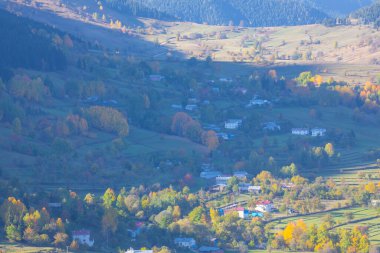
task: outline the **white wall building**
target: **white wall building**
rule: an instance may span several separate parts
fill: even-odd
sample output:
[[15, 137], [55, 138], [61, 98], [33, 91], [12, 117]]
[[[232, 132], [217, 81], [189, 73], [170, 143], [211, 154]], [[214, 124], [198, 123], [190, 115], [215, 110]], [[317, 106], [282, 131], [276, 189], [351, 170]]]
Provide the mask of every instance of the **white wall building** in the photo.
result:
[[215, 178], [221, 175], [221, 172], [217, 171], [204, 171], [200, 173], [200, 177], [202, 178], [209, 179]]
[[274, 208], [274, 206], [272, 202], [268, 200], [264, 200], [266, 201], [261, 201], [256, 204], [255, 210], [261, 212], [265, 213], [266, 212], [271, 212]]
[[314, 137], [316, 137], [321, 136], [319, 137], [325, 136], [327, 130], [324, 128], [314, 128], [311, 131], [311, 135]]
[[73, 231], [72, 235], [73, 239], [74, 240], [75, 240], [80, 244], [84, 244], [90, 247], [92, 247], [94, 243], [94, 240], [91, 241], [90, 236], [90, 231], [88, 230], [76, 230], [78, 231]]
[[242, 124], [242, 120], [240, 119], [230, 119], [225, 122], [225, 127], [226, 129], [230, 129], [234, 130], [239, 128]]
[[194, 238], [175, 238], [174, 242], [177, 246], [187, 248], [192, 248], [196, 246], [196, 242]]
[[309, 129], [305, 128], [292, 128], [292, 134], [295, 135], [309, 135]]
[[227, 185], [228, 181], [229, 180], [233, 177], [231, 176], [217, 176], [216, 179], [216, 184], [223, 184]]
[[135, 250], [132, 248], [131, 248], [124, 253], [153, 253], [153, 250]]
[[256, 194], [259, 194], [261, 191], [261, 186], [249, 186], [248, 188], [248, 192]]

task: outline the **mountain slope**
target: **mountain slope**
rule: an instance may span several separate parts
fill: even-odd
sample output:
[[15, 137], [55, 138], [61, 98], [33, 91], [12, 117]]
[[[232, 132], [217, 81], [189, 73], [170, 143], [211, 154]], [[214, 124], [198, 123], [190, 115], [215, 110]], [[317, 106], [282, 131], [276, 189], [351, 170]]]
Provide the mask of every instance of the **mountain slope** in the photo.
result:
[[342, 4], [342, 0], [308, 0], [311, 5], [331, 15], [336, 16], [347, 15], [352, 12], [358, 9], [371, 4], [374, 0], [344, 0], [344, 4]]
[[22, 67], [25, 68], [51, 70], [63, 69], [66, 65], [66, 59], [62, 51], [58, 48], [57, 43], [53, 42], [54, 39], [60, 38], [58, 32], [49, 27], [25, 18], [18, 17], [5, 11], [0, 10], [0, 33], [3, 37], [0, 41], [0, 69], [9, 67], [14, 68]]
[[245, 1], [241, 0], [194, 0], [192, 1], [184, 0], [107, 0], [108, 4], [114, 7], [122, 10], [129, 14], [162, 19], [168, 19], [212, 24], [217, 25], [226, 25], [232, 22], [238, 25], [242, 20], [246, 25], [253, 26], [267, 26], [296, 25], [318, 23], [328, 16], [328, 15], [307, 3], [303, 1], [295, 0], [249, 0]]
[[352, 14], [353, 17], [362, 19], [364, 23], [368, 24], [369, 23], [375, 23], [375, 25], [379, 26], [380, 22], [380, 2], [376, 2], [371, 5], [360, 9]]

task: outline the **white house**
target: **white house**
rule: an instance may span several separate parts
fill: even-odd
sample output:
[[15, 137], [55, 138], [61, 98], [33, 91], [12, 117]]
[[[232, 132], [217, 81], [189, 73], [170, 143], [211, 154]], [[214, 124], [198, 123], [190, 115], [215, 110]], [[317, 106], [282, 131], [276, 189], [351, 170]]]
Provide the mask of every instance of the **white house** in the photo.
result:
[[223, 184], [227, 185], [228, 181], [229, 180], [233, 177], [231, 176], [217, 176], [216, 179], [216, 184]]
[[182, 105], [178, 104], [173, 104], [172, 103], [171, 108], [179, 110], [183, 108]]
[[221, 132], [222, 133], [217, 133], [217, 135], [218, 137], [223, 139], [224, 140], [229, 140], [229, 135], [227, 133]]
[[279, 125], [275, 122], [267, 122], [263, 124], [263, 130], [266, 131], [279, 131], [281, 130], [281, 126]]
[[153, 250], [135, 250], [132, 248], [131, 248], [124, 253], [153, 253]]
[[245, 179], [248, 175], [249, 174], [245, 171], [236, 171], [233, 173], [233, 177], [234, 176], [240, 179]]
[[309, 129], [307, 128], [292, 128], [292, 134], [295, 135], [309, 135]]
[[327, 130], [324, 128], [314, 128], [311, 131], [311, 135], [314, 137], [316, 137], [321, 136], [319, 137], [325, 136]]
[[175, 238], [174, 242], [177, 246], [187, 248], [194, 248], [196, 246], [196, 242], [194, 238]]
[[200, 177], [202, 178], [209, 179], [215, 178], [221, 175], [221, 172], [217, 171], [204, 171], [200, 173]]
[[274, 208], [274, 206], [272, 202], [268, 200], [263, 200], [265, 201], [260, 201], [256, 203], [256, 205], [255, 210], [261, 212], [271, 212]]
[[246, 183], [239, 183], [238, 186], [239, 192], [248, 192], [248, 190], [251, 185], [252, 184]]
[[88, 230], [76, 230], [78, 231], [73, 231], [72, 235], [73, 239], [74, 240], [75, 240], [80, 244], [84, 244], [90, 247], [92, 247], [94, 243], [94, 240], [91, 241], [90, 238], [90, 231]]
[[223, 78], [219, 78], [219, 81], [222, 82], [227, 82], [231, 83], [233, 80], [229, 78], [221, 77]]
[[256, 106], [262, 106], [267, 105], [271, 103], [270, 101], [264, 99], [260, 99], [254, 98], [255, 99], [251, 99], [248, 104], [247, 107]]
[[197, 109], [198, 106], [195, 104], [188, 104], [187, 106], [186, 104], [185, 110], [190, 111], [195, 111], [193, 110]]
[[244, 219], [248, 218], [249, 214], [248, 210], [247, 210], [243, 207], [230, 207], [223, 209], [223, 213], [225, 214], [232, 213], [237, 213], [239, 217], [239, 218]]
[[248, 218], [249, 213], [248, 212], [244, 207], [238, 207], [234, 210], [238, 213], [239, 218], [244, 219]]
[[248, 187], [248, 192], [256, 194], [259, 194], [261, 191], [261, 186], [252, 186], [252, 185]]
[[239, 128], [242, 124], [242, 120], [240, 119], [230, 119], [225, 122], [225, 127], [226, 129], [230, 129], [234, 130]]
[[372, 199], [371, 202], [372, 206], [377, 207], [379, 207], [380, 205], [380, 200], [376, 199]]
[[210, 188], [211, 193], [212, 192], [223, 192], [227, 186], [226, 184], [217, 184], [213, 186]]
[[165, 77], [161, 75], [149, 75], [149, 78], [151, 81], [158, 82], [164, 79], [165, 79]]

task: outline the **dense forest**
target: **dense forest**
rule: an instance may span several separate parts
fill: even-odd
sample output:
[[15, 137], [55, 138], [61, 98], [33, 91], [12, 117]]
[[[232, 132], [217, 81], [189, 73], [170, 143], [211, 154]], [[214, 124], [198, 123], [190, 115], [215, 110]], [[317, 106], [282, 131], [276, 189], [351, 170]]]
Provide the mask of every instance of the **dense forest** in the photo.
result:
[[110, 5], [119, 9], [125, 10], [129, 14], [164, 19], [170, 19], [218, 25], [225, 25], [234, 23], [235, 25], [242, 24], [241, 21], [248, 26], [265, 26], [294, 25], [316, 23], [321, 22], [328, 15], [306, 3], [300, 3], [299, 1], [289, 0], [285, 1], [279, 0], [251, 0], [247, 1], [237, 0], [214, 0], [210, 1], [200, 0], [190, 2], [185, 0], [176, 1], [172, 0], [159, 1], [155, 0], [142, 1], [140, 0], [106, 0]]
[[20, 67], [41, 70], [57, 70], [65, 68], [66, 64], [66, 59], [59, 45], [67, 44], [69, 47], [72, 42], [68, 36], [65, 36], [56, 31], [52, 34], [53, 29], [49, 27], [24, 18], [18, 17], [9, 13], [4, 11], [0, 11], [0, 33], [2, 34], [2, 38], [0, 41], [0, 70], [3, 70], [7, 68], [18, 68]]
[[313, 6], [317, 8], [322, 10], [330, 15], [335, 16], [339, 16], [346, 15], [354, 11], [367, 5], [369, 5], [374, 1], [372, 0], [345, 0], [343, 5], [341, 0], [308, 0], [309, 3]]
[[377, 28], [380, 24], [380, 2], [377, 2], [371, 5], [360, 9], [352, 14], [353, 17], [362, 19], [364, 23], [368, 24], [369, 23], [374, 23]]
[[247, 26], [267, 26], [296, 25], [320, 23], [326, 18], [346, 15], [364, 6], [371, 4], [372, 0], [363, 0], [365, 1], [353, 0], [345, 1], [344, 5], [338, 0], [331, 1], [321, 0], [268, 0], [264, 1], [260, 0], [250, 0], [246, 1], [240, 0], [201, 0], [191, 1], [181, 0], [177, 1], [173, 0], [166, 0], [162, 1], [152, 0], [145, 1], [139, 0], [106, 0], [110, 5], [114, 7], [125, 11], [129, 14], [162, 19], [187, 21], [217, 25], [225, 25], [234, 23], [236, 25], [244, 23]]

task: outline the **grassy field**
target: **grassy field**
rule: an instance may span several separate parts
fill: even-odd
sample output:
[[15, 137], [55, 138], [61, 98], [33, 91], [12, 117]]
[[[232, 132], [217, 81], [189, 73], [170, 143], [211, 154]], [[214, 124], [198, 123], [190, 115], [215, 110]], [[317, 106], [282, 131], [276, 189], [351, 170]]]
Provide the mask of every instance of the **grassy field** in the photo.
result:
[[[0, 252], [9, 253], [46, 253], [50, 252], [55, 249], [51, 247], [37, 247], [27, 246], [19, 244], [5, 243], [0, 243]], [[66, 251], [60, 250], [57, 252], [64, 252]]]
[[[69, 252], [67, 253], [72, 253], [74, 252], [69, 249], [62, 249], [51, 247], [40, 247], [28, 246], [23, 244], [11, 243], [6, 243], [0, 242], [0, 252], [3, 253], [48, 253], [52, 252], [59, 253], [64, 253]], [[85, 253], [99, 253], [101, 252], [95, 251], [83, 251], [83, 250], [80, 252]]]

